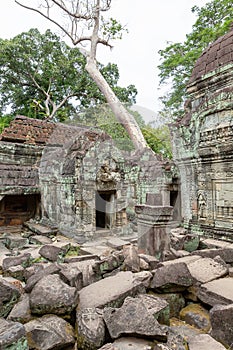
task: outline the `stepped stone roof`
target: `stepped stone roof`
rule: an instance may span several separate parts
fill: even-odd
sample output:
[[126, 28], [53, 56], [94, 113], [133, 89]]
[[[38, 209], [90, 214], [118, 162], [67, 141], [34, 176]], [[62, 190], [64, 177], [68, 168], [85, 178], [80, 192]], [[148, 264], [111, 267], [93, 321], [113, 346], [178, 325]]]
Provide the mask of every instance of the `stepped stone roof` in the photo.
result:
[[29, 118], [24, 116], [18, 116], [10, 123], [9, 127], [5, 128], [0, 136], [0, 141], [18, 143], [29, 144], [41, 146], [50, 145], [57, 145], [61, 146], [69, 140], [73, 139], [76, 137], [83, 136], [87, 142], [90, 142], [99, 139], [109, 139], [109, 137], [104, 133], [97, 130], [92, 130], [91, 128], [84, 126], [68, 125], [60, 123], [54, 123], [43, 120]]
[[188, 85], [200, 79], [205, 75], [217, 69], [232, 63], [233, 65], [233, 25], [230, 31], [216, 40], [205, 49], [197, 61], [194, 68], [190, 79]]

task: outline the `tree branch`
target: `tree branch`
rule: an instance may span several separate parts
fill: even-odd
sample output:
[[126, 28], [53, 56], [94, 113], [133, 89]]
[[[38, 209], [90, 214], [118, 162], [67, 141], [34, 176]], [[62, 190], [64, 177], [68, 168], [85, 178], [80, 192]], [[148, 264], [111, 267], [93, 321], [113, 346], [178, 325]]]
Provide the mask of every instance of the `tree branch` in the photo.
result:
[[43, 13], [43, 12], [39, 10], [25, 5], [21, 3], [17, 0], [15, 0], [15, 4], [16, 3], [20, 6], [27, 9], [38, 13], [51, 22], [59, 27], [71, 40], [74, 45], [75, 45], [74, 41], [72, 37], [68, 31], [61, 25], [56, 21], [49, 17], [49, 12], [47, 15]]

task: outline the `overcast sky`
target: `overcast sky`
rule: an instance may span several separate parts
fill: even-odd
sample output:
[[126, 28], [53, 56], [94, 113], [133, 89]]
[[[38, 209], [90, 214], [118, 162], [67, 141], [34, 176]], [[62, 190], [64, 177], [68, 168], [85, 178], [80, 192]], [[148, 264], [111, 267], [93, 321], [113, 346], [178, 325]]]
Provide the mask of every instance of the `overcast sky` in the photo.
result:
[[[159, 50], [165, 48], [167, 41], [179, 42], [184, 40], [186, 34], [190, 32], [195, 21], [195, 16], [190, 12], [193, 5], [203, 6], [208, 0], [112, 0], [112, 16], [119, 20], [128, 27], [129, 33], [124, 35], [122, 40], [115, 42], [113, 51], [106, 48], [99, 50], [98, 57], [99, 61], [105, 64], [109, 62], [117, 63], [120, 73], [120, 86], [126, 86], [130, 84], [135, 84], [138, 90], [137, 105], [146, 109], [146, 117], [149, 118], [160, 109], [158, 98], [162, 94], [159, 90], [158, 66], [159, 62]], [[36, 27], [42, 32], [49, 27], [59, 35], [59, 31], [39, 15], [20, 7], [12, 0], [0, 0], [0, 38], [10, 38], [24, 31], [28, 31], [31, 28]]]

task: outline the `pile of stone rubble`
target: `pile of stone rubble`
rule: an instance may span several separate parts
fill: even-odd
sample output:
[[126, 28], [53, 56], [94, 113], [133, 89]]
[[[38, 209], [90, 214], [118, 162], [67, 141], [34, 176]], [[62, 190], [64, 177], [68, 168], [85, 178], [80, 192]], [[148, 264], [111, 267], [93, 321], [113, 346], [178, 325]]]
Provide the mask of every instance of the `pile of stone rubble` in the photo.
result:
[[185, 235], [181, 229], [173, 229], [171, 237], [171, 249], [167, 252], [165, 261], [158, 261], [155, 257], [138, 253], [136, 239], [107, 237], [81, 245], [37, 224], [29, 224], [27, 229], [18, 230], [13, 228], [9, 231], [2, 229], [0, 240], [0, 349], [18, 350], [35, 349], [41, 350], [58, 349], [73, 350], [77, 349], [126, 350], [212, 350], [231, 349], [233, 342], [233, 244], [226, 242], [209, 239], [201, 239], [192, 235]]

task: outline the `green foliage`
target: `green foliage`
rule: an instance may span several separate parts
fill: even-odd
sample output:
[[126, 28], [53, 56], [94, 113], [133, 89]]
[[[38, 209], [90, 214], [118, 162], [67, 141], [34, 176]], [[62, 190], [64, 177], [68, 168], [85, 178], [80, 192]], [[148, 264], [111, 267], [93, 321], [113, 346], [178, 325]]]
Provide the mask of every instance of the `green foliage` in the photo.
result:
[[[128, 133], [125, 129], [117, 120], [115, 116], [108, 105], [109, 104], [103, 104], [98, 106], [97, 106], [86, 109], [79, 113], [75, 119], [74, 117], [73, 123], [80, 124], [96, 128], [102, 130], [112, 137], [115, 142], [116, 146], [120, 149], [127, 151], [134, 149], [133, 145]], [[141, 128], [146, 125], [140, 114], [134, 111], [127, 110], [133, 115], [139, 126]]]
[[[124, 128], [116, 119], [113, 113], [107, 104], [105, 104], [100, 106], [92, 108], [87, 109], [81, 112], [73, 121], [73, 123], [77, 124], [79, 123], [102, 130], [108, 134], [114, 140], [117, 147], [122, 150], [129, 151], [134, 149], [132, 142], [128, 134]], [[153, 127], [153, 125], [146, 125], [142, 117], [138, 112], [127, 109], [132, 114], [139, 126], [147, 143], [156, 154], [159, 154], [165, 158], [172, 159], [172, 154], [169, 128], [165, 125], [158, 127]]]
[[9, 126], [11, 120], [13, 119], [12, 116], [6, 115], [5, 116], [1, 116], [0, 119], [0, 133], [2, 133], [3, 129], [8, 126]]
[[179, 117], [182, 113], [183, 103], [186, 97], [185, 87], [191, 75], [191, 73], [197, 59], [205, 48], [219, 37], [223, 35], [228, 31], [233, 20], [233, 8], [231, 0], [212, 0], [202, 7], [194, 6], [191, 11], [197, 15], [197, 19], [192, 28], [192, 32], [186, 36], [186, 40], [182, 43], [168, 43], [168, 46], [164, 49], [159, 51], [162, 61], [158, 68], [160, 69], [160, 84], [167, 83], [172, 85], [167, 95], [160, 97], [164, 107], [162, 113], [164, 115], [168, 115], [175, 119]]
[[[55, 120], [63, 121], [70, 117], [74, 116], [79, 108], [93, 106], [104, 103], [105, 99], [85, 69], [86, 60], [78, 48], [71, 48], [56, 35], [49, 30], [42, 34], [36, 29], [32, 29], [27, 32], [19, 35], [9, 40], [4, 40], [0, 39], [0, 111], [3, 115], [10, 106], [12, 115], [21, 114], [34, 118], [42, 118], [50, 116], [55, 106], [59, 106], [57, 111]], [[134, 85], [124, 88], [118, 87], [119, 73], [117, 65], [109, 64], [106, 66], [99, 64], [100, 71], [107, 79], [112, 89], [114, 90], [121, 101], [131, 103], [135, 102], [137, 91]]]
[[106, 39], [107, 42], [110, 39], [122, 39], [123, 31], [128, 32], [128, 30], [120, 23], [115, 19], [111, 18], [108, 20], [106, 22], [102, 16], [102, 23], [103, 21], [102, 27], [102, 31], [103, 35]]
[[142, 129], [142, 133], [151, 149], [157, 154], [159, 154], [164, 158], [172, 159], [172, 154], [171, 141], [170, 134], [168, 126], [164, 125], [159, 127], [153, 128], [152, 126], [148, 125], [143, 128]]

